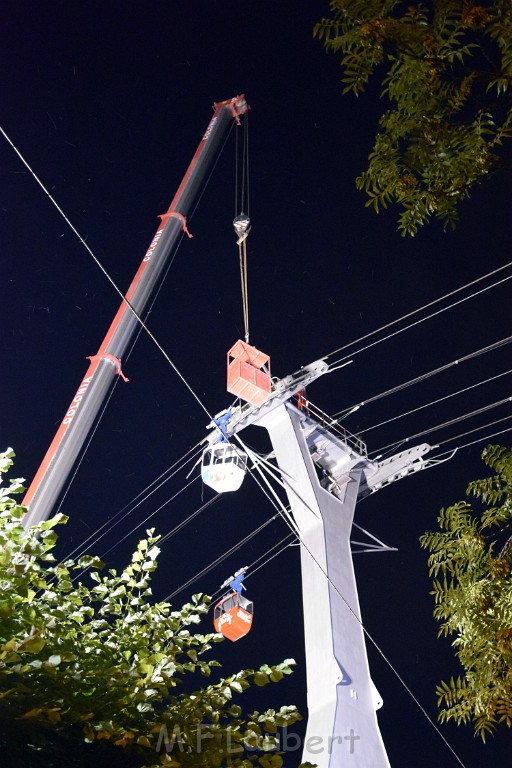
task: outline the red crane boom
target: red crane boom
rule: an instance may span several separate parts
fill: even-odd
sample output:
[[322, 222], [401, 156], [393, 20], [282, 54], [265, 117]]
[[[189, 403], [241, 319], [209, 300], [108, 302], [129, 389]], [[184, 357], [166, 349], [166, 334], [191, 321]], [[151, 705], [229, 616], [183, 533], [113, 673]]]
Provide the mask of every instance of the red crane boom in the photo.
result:
[[116, 375], [122, 375], [121, 360], [138, 326], [140, 317], [154, 289], [163, 273], [170, 254], [182, 230], [187, 231], [186, 218], [219, 146], [226, 129], [234, 118], [239, 123], [239, 117], [249, 109], [243, 94], [231, 99], [214, 104], [214, 113], [179, 187], [166, 213], [159, 216], [161, 222], [119, 309], [96, 355], [89, 357], [90, 365], [22, 502], [29, 508], [22, 521], [26, 528], [48, 518], [59, 496]]

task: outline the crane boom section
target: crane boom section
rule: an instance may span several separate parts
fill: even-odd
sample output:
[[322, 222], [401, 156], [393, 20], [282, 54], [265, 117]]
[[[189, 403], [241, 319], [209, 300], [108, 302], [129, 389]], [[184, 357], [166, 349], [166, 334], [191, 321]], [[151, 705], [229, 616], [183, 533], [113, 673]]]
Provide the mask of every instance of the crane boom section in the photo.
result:
[[248, 110], [244, 95], [214, 104], [214, 113], [177, 191], [166, 213], [160, 215], [160, 224], [96, 355], [90, 358], [90, 365], [22, 502], [29, 508], [23, 519], [24, 526], [28, 527], [48, 518], [60, 494], [116, 375], [121, 374], [121, 360], [139, 324], [139, 318], [164, 271], [173, 248], [183, 229], [187, 232], [186, 218], [216, 154], [228, 126]]

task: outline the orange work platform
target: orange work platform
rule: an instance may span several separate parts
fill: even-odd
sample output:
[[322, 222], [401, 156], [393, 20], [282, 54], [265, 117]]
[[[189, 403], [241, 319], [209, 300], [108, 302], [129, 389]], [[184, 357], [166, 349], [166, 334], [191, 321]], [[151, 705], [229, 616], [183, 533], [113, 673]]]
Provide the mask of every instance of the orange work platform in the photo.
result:
[[228, 352], [227, 383], [227, 391], [255, 406], [261, 406], [269, 397], [271, 390], [270, 357], [254, 347], [239, 339]]

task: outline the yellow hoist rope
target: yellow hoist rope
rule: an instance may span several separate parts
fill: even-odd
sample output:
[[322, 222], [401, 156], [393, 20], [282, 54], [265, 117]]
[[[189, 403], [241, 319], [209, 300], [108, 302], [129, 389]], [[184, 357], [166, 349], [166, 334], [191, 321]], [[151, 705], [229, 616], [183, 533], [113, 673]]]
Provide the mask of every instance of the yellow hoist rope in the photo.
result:
[[[245, 341], [249, 344], [248, 282], [246, 241], [251, 228], [249, 216], [249, 174], [248, 143], [248, 115], [245, 115], [241, 168], [239, 166], [238, 132], [235, 152], [236, 156], [235, 189], [235, 218], [233, 222], [234, 228], [237, 235], [237, 243], [239, 251], [239, 256], [242, 298]], [[238, 180], [241, 175], [241, 188], [239, 197]], [[247, 209], [247, 215], [242, 211]], [[237, 209], [241, 212], [236, 215]]]
[[242, 298], [245, 340], [249, 344], [249, 323], [248, 300], [248, 285], [247, 262], [247, 248], [246, 250], [247, 234], [238, 240], [241, 282]]

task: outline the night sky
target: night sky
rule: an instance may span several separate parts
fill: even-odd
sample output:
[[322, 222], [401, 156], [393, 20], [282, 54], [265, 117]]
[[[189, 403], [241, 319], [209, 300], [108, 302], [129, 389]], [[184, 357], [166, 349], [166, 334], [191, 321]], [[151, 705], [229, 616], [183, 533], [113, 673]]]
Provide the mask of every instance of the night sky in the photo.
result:
[[[250, 211], [253, 227], [248, 243], [251, 343], [271, 355], [272, 373], [281, 377], [510, 261], [511, 180], [497, 177], [462, 206], [459, 229], [445, 234], [436, 222], [411, 239], [398, 235], [394, 211], [374, 216], [353, 179], [365, 166], [382, 104], [373, 85], [367, 97], [341, 96], [339, 63], [312, 38], [313, 24], [329, 11], [327, 1], [108, 2], [18, 0], [3, 9], [1, 22], [2, 126], [75, 225], [118, 286], [126, 290], [209, 122], [212, 103], [245, 92], [249, 101]], [[95, 354], [119, 304], [119, 297], [5, 140], [0, 141], [1, 185], [1, 449], [11, 445], [17, 453], [16, 474], [31, 480], [87, 368], [86, 356]], [[451, 461], [398, 483], [360, 503], [355, 520], [399, 551], [355, 557], [364, 626], [435, 721], [435, 684], [460, 672], [448, 640], [437, 640], [426, 558], [417, 537], [435, 526], [438, 509], [462, 498], [468, 481], [487, 473], [480, 459], [485, 442], [460, 450]], [[208, 418], [144, 332], [123, 367], [130, 384], [119, 382], [61, 508], [72, 519], [61, 531], [59, 554], [71, 551], [205, 436]], [[225, 389], [225, 353], [243, 332], [237, 249], [232, 224], [235, 196], [235, 144], [233, 130], [189, 226], [194, 238], [183, 240], [147, 324], [212, 415], [231, 404]], [[307, 396], [325, 412], [333, 414], [510, 335], [510, 290], [507, 282], [353, 357], [352, 365], [326, 376], [310, 387]], [[299, 664], [292, 678], [253, 696], [257, 707], [295, 703], [306, 715], [299, 549], [293, 546], [247, 580], [248, 594], [255, 602], [254, 628], [244, 641], [214, 647], [226, 673], [294, 657]], [[164, 544], [154, 583], [155, 598], [162, 600], [276, 512], [248, 477], [239, 493], [220, 499]], [[457, 762], [379, 654], [368, 647], [372, 677], [385, 702], [379, 720], [392, 768], [456, 766]], [[198, 480], [145, 523], [145, 519], [184, 487], [190, 464], [89, 550], [119, 568], [149, 524], [165, 535], [214, 494]], [[354, 433], [508, 370], [511, 356], [506, 346], [362, 408], [344, 421]], [[371, 451], [510, 396], [510, 375], [363, 434]], [[288, 529], [278, 519], [236, 553], [175, 598], [185, 602], [193, 591], [214, 594], [227, 575], [262, 556]], [[510, 737], [505, 731], [483, 746], [471, 728], [441, 727], [465, 766], [510, 765]], [[510, 403], [417, 440], [433, 444], [454, 437], [440, 452], [510, 426], [510, 421], [461, 438], [462, 433], [510, 414]], [[255, 428], [241, 437], [258, 448], [268, 447], [267, 436]], [[510, 432], [493, 440], [510, 445]], [[298, 764], [297, 752], [286, 763]]]

